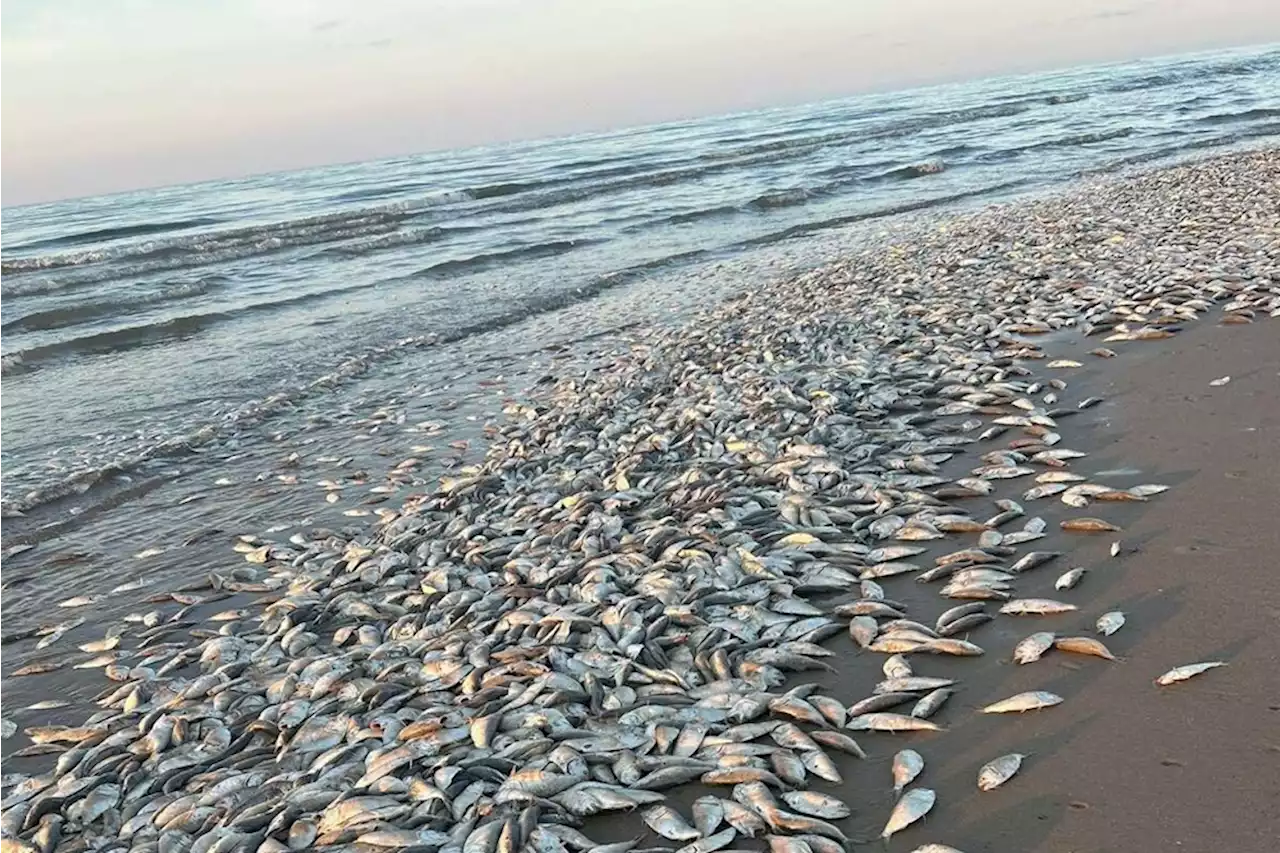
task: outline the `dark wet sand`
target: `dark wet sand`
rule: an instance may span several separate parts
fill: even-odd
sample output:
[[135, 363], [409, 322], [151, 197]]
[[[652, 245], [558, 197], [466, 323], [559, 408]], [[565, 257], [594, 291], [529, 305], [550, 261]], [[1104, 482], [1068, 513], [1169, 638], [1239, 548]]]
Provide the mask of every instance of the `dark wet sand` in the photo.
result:
[[[954, 751], [942, 766], [941, 809], [913, 841], [935, 837], [966, 851], [1043, 851], [1047, 853], [1121, 853], [1125, 851], [1227, 851], [1257, 853], [1280, 850], [1280, 460], [1280, 329], [1264, 318], [1251, 326], [1198, 325], [1171, 340], [1132, 347], [1087, 383], [1109, 401], [1089, 441], [1071, 441], [1076, 430], [1064, 426], [1065, 445], [1090, 451], [1096, 465], [1073, 465], [1082, 472], [1120, 465], [1143, 469], [1138, 481], [1170, 483], [1175, 488], [1143, 505], [1118, 539], [1138, 551], [1109, 558], [1110, 536], [1086, 539], [1064, 559], [1092, 570], [1074, 591], [1057, 595], [1080, 605], [1079, 619], [1062, 618], [1062, 627], [1089, 627], [1096, 616], [1110, 609], [1125, 610], [1129, 623], [1106, 641], [1121, 663], [1051, 653], [1005, 678], [1007, 693], [1043, 686], [1044, 667], [1065, 704], [1024, 718], [982, 718], [969, 735], [937, 739], [938, 747]], [[985, 760], [1012, 751], [1032, 753], [1018, 777], [996, 792], [977, 793], [971, 777]], [[1151, 680], [1175, 665], [1216, 659], [1231, 665], [1171, 687], [1156, 687]], [[1117, 519], [1097, 503], [1085, 513]], [[1058, 571], [1043, 570], [1047, 594]], [[1208, 385], [1223, 375], [1232, 378], [1223, 388]]]

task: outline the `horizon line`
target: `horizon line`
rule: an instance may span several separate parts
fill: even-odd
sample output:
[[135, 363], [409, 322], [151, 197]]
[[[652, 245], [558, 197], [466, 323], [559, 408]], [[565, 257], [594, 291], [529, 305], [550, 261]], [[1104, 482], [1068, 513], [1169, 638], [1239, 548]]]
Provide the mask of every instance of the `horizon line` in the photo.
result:
[[109, 199], [147, 192], [253, 180], [274, 176], [286, 176], [359, 165], [372, 165], [451, 152], [464, 153], [513, 146], [601, 138], [638, 131], [651, 131], [695, 122], [716, 121], [760, 113], [838, 103], [866, 96], [903, 94], [984, 81], [1016, 80], [1024, 78], [1053, 75], [1075, 70], [1099, 70], [1148, 62], [1155, 63], [1206, 55], [1257, 52], [1280, 49], [1280, 41], [1267, 41], [1258, 43], [1145, 56], [1113, 61], [1048, 67], [1037, 70], [969, 77], [959, 77], [896, 88], [867, 88], [834, 97], [778, 103], [743, 109], [675, 117], [645, 124], [632, 124], [561, 134], [504, 138], [471, 145], [431, 147], [365, 159], [333, 161], [289, 168], [210, 177], [173, 183], [144, 184], [133, 188], [97, 194], [60, 196], [37, 201], [5, 206], [0, 200], [0, 211], [11, 211], [97, 199]]

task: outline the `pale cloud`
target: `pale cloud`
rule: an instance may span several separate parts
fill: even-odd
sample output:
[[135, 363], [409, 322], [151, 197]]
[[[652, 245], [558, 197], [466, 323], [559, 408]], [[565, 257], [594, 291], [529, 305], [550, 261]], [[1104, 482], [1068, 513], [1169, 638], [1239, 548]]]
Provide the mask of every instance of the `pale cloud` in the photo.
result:
[[954, 79], [1280, 39], [1280, 4], [1272, 0], [1234, 0], [1227, 15], [1220, 0], [1080, 0], [1067, 4], [988, 0], [460, 0], [4, 0], [0, 33], [5, 203], [418, 152], [435, 148], [635, 124]]

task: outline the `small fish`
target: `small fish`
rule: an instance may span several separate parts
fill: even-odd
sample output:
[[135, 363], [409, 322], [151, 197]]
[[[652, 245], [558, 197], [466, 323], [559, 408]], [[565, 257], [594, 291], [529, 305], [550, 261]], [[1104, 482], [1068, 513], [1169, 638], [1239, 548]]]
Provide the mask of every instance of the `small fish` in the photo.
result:
[[14, 677], [19, 677], [46, 673], [58, 670], [65, 666], [67, 662], [66, 660], [46, 660], [31, 663], [18, 668], [10, 674]]
[[1015, 615], [1049, 615], [1074, 611], [1078, 609], [1075, 605], [1048, 599], [1013, 599], [1002, 605], [1000, 609], [1000, 613]]
[[1218, 661], [1211, 661], [1177, 666], [1155, 679], [1156, 685], [1165, 686], [1186, 680], [1214, 668], [1226, 666], [1226, 662]]
[[677, 811], [669, 806], [663, 805], [658, 805], [642, 812], [641, 817], [644, 823], [659, 835], [670, 840], [681, 841], [691, 841], [701, 836], [700, 832], [695, 827], [689, 825]]
[[1119, 630], [1125, 623], [1126, 619], [1124, 613], [1120, 611], [1113, 611], [1105, 613], [1099, 617], [1096, 623], [1096, 628], [1097, 632], [1105, 636], [1109, 636]]
[[1037, 661], [1054, 645], [1055, 637], [1054, 632], [1036, 632], [1021, 640], [1015, 647], [1013, 654], [1013, 660], [1020, 664], [1026, 664]]
[[78, 595], [59, 602], [57, 606], [61, 608], [74, 608], [86, 606], [94, 603], [99, 600], [99, 597], [90, 595]]
[[989, 705], [981, 709], [979, 713], [1003, 713], [1022, 712], [1050, 707], [1057, 705], [1064, 701], [1062, 697], [1047, 691], [1030, 691], [1021, 693]]
[[1082, 475], [1063, 470], [1051, 470], [1039, 474], [1035, 479], [1037, 483], [1046, 484], [1062, 484], [1083, 482], [1086, 478]]
[[98, 655], [88, 660], [75, 664], [73, 669], [84, 669], [101, 668], [115, 663], [119, 657], [118, 653], [108, 653]]
[[982, 791], [990, 791], [1002, 785], [1018, 772], [1025, 756], [1018, 753], [1011, 753], [992, 760], [983, 766], [979, 772], [977, 782], [978, 788]]
[[781, 794], [781, 799], [795, 811], [808, 816], [829, 819], [842, 819], [851, 816], [851, 810], [845, 803], [834, 797], [811, 791], [789, 791]]
[[1046, 368], [1053, 369], [1076, 368], [1083, 366], [1081, 362], [1065, 358], [1051, 361], [1046, 364]]
[[875, 731], [888, 732], [911, 731], [942, 731], [941, 727], [929, 721], [907, 715], [883, 712], [860, 715], [849, 720], [847, 728], [852, 731]]
[[1119, 556], [1121, 552], [1121, 542], [1117, 541], [1112, 543], [1109, 549], [1110, 556], [1114, 558]]
[[110, 651], [117, 648], [120, 643], [120, 635], [110, 636], [103, 639], [89, 642], [79, 645], [79, 650], [89, 653], [97, 653]]
[[701, 836], [708, 836], [714, 833], [724, 820], [725, 816], [725, 809], [722, 801], [714, 796], [708, 795], [699, 798], [692, 803], [693, 822]]
[[1075, 532], [1115, 532], [1121, 530], [1121, 528], [1102, 519], [1091, 517], [1076, 518], [1064, 520], [1059, 524], [1063, 530]]
[[1054, 586], [1056, 590], [1063, 591], [1074, 588], [1080, 581], [1088, 570], [1081, 567], [1077, 567], [1069, 570], [1056, 579]]
[[918, 788], [910, 791], [903, 795], [893, 810], [881, 834], [882, 839], [887, 841], [895, 834], [925, 816], [932, 808], [936, 801], [936, 794], [932, 789]]
[[1118, 660], [1104, 644], [1095, 639], [1087, 637], [1065, 637], [1054, 640], [1053, 646], [1062, 651], [1095, 656], [1111, 661]]
[[887, 658], [882, 666], [882, 671], [886, 678], [902, 678], [909, 677], [913, 674], [913, 670], [906, 658], [899, 654], [895, 654]]
[[878, 683], [872, 691], [876, 694], [899, 692], [931, 691], [938, 688], [951, 686], [955, 684], [955, 680], [935, 677], [909, 676], [900, 678], [892, 678]]
[[910, 716], [926, 720], [939, 710], [954, 692], [948, 688], [940, 688], [931, 692], [917, 702], [910, 711]]
[[917, 751], [910, 749], [904, 749], [895, 754], [892, 763], [892, 773], [894, 784], [893, 788], [895, 795], [898, 794], [916, 779], [924, 767], [924, 759]]
[[1045, 498], [1063, 493], [1069, 487], [1064, 483], [1046, 483], [1031, 488], [1022, 493], [1023, 500], [1031, 501]]
[[956, 656], [980, 656], [986, 653], [983, 648], [971, 642], [952, 637], [927, 640], [922, 650], [936, 654], [944, 654]]
[[136, 553], [134, 555], [135, 559], [144, 559], [164, 553], [166, 549], [161, 547], [152, 547]]
[[865, 752], [854, 739], [842, 733], [824, 729], [812, 731], [810, 736], [816, 743], [836, 749], [845, 753], [864, 760], [868, 757]]
[[856, 616], [851, 619], [848, 629], [851, 639], [862, 648], [868, 648], [874, 642], [879, 631], [878, 623], [872, 616]]
[[948, 845], [937, 843], [930, 843], [914, 849], [911, 853], [962, 853], [964, 852]]
[[1045, 564], [1060, 556], [1062, 552], [1050, 551], [1034, 551], [1026, 554], [1010, 567], [1009, 571], [1015, 574], [1025, 572]]
[[48, 710], [57, 709], [70, 706], [72, 703], [66, 700], [51, 699], [40, 701], [27, 706], [25, 710]]
[[1223, 387], [1231, 381], [1231, 376], [1224, 376], [1217, 379], [1212, 380], [1208, 383], [1212, 387]]

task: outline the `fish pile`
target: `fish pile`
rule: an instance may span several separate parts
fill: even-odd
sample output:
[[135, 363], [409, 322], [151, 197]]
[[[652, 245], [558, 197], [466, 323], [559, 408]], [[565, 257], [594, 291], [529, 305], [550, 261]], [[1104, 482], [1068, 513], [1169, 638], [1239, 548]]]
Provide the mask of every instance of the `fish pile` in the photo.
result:
[[[981, 657], [981, 627], [1001, 616], [1027, 618], [1076, 610], [1071, 602], [1018, 595], [1019, 582], [1065, 555], [1019, 548], [1049, 535], [1050, 523], [1023, 506], [1042, 500], [1076, 510], [1152, 499], [1159, 483], [1119, 489], [1073, 470], [1087, 455], [1064, 446], [1060, 426], [1099, 401], [1068, 401], [1067, 365], [1049, 358], [1068, 332], [1120, 344], [1165, 338], [1202, 316], [1237, 323], [1280, 314], [1278, 206], [1257, 197], [1280, 187], [1280, 156], [1268, 152], [1104, 183], [1068, 197], [982, 212], [943, 233], [922, 231], [911, 245], [851, 258], [713, 308], [682, 327], [639, 333], [612, 366], [561, 380], [507, 409], [484, 457], [354, 536], [319, 529], [284, 542], [253, 540], [246, 566], [212, 576], [219, 590], [260, 595], [260, 606], [229, 611], [211, 627], [182, 635], [157, 612], [120, 648], [119, 635], [100, 644], [110, 685], [84, 725], [29, 728], [34, 747], [57, 752], [51, 771], [16, 782], [2, 802], [6, 850], [260, 851], [413, 849], [454, 853], [625, 853], [642, 839], [602, 842], [594, 814], [636, 811], [655, 848], [701, 853], [766, 845], [775, 853], [835, 853], [865, 839], [836, 823], [858, 813], [889, 839], [927, 816], [939, 795], [915, 784], [925, 765], [918, 751], [899, 751], [883, 787], [899, 794], [892, 811], [875, 815], [841, 795], [846, 757], [866, 758], [859, 732], [942, 732], [948, 716], [975, 713], [946, 702], [960, 684], [914, 671], [931, 656]], [[1101, 640], [1039, 631], [1000, 653], [1027, 664], [1052, 651], [1115, 658]], [[885, 655], [881, 682], [835, 689], [816, 682], [850, 651]], [[887, 588], [913, 581], [936, 589], [940, 615], [912, 613]], [[1070, 700], [1041, 689], [983, 706], [982, 713], [1028, 712]], [[1017, 774], [1025, 756], [1013, 752], [980, 768], [978, 786], [991, 791]], [[1058, 528], [1082, 534], [1116, 532], [1102, 517], [1071, 515]], [[1188, 243], [1204, 232], [1214, 270], [1187, 265]], [[1002, 480], [1030, 483], [1020, 500], [989, 497]], [[694, 784], [702, 792], [684, 812], [669, 794]], [[1067, 594], [1086, 574], [1075, 567], [1054, 586]], [[1107, 613], [1097, 629], [1111, 635], [1124, 616]]]

